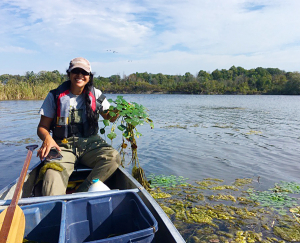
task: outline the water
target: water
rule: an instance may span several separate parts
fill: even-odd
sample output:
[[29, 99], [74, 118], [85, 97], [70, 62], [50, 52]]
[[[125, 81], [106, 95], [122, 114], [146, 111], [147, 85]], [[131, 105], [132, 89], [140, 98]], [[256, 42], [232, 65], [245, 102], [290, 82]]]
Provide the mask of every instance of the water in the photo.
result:
[[[147, 173], [184, 176], [192, 181], [210, 177], [223, 179], [228, 183], [233, 182], [235, 178], [253, 178], [261, 189], [268, 189], [281, 180], [300, 182], [299, 171], [299, 153], [300, 149], [299, 136], [300, 115], [298, 111], [300, 96], [243, 96], [235, 95], [209, 96], [187, 95], [123, 95], [127, 101], [140, 103], [148, 108], [150, 116], [154, 121], [155, 129], [146, 124], [138, 129], [144, 135], [138, 139], [138, 153], [141, 165]], [[38, 111], [43, 101], [0, 101], [0, 164], [1, 188], [16, 178], [20, 172], [27, 153], [25, 146], [29, 144], [42, 144], [36, 134], [36, 128], [39, 121]], [[113, 100], [118, 95], [106, 95]], [[34, 155], [31, 164], [39, 160]], [[119, 145], [118, 139], [113, 144], [113, 147]], [[118, 134], [119, 139], [122, 134]]]

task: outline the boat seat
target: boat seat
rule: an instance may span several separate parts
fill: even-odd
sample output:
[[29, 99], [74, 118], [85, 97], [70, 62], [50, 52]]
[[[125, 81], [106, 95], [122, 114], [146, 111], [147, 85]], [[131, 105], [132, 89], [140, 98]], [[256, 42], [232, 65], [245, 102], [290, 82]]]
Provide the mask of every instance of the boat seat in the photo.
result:
[[83, 178], [86, 178], [92, 170], [92, 168], [86, 166], [81, 164], [77, 164], [74, 169], [74, 170], [69, 179], [69, 182], [79, 181], [81, 180], [82, 182]]
[[89, 167], [82, 164], [77, 164], [74, 169], [74, 171], [79, 172], [85, 172], [92, 171], [92, 168]]

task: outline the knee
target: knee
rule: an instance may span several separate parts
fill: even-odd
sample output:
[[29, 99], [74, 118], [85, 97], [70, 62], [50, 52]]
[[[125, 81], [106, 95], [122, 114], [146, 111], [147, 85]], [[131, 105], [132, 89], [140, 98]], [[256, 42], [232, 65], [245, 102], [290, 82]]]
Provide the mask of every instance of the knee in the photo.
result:
[[107, 149], [104, 153], [104, 158], [107, 162], [114, 163], [120, 165], [121, 163], [121, 157], [119, 153], [116, 149], [112, 148]]
[[45, 173], [43, 181], [43, 185], [42, 192], [43, 196], [60, 195], [65, 194], [66, 192], [66, 186], [65, 186], [60, 174], [60, 172], [50, 169], [48, 169]]
[[52, 182], [54, 181], [60, 176], [58, 171], [52, 169], [48, 169], [45, 173], [44, 177], [44, 181]]
[[113, 158], [114, 158], [115, 163], [119, 166], [121, 163], [121, 158], [120, 153], [116, 150], [114, 150]]

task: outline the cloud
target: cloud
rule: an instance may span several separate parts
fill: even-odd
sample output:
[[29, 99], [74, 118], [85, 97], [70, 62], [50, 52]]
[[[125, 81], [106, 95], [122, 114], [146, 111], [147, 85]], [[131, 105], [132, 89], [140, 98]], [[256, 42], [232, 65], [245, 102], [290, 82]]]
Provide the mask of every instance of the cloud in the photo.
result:
[[28, 54], [32, 54], [36, 53], [36, 51], [27, 49], [21, 47], [15, 46], [3, 46], [5, 47], [0, 47], [0, 53], [17, 53]]
[[[202, 66], [204, 70], [211, 70], [215, 68], [228, 68], [226, 64], [248, 67], [256, 64], [267, 67], [272, 64], [278, 64], [278, 69], [288, 65], [282, 60], [289, 60], [295, 57], [294, 53], [298, 53], [300, 41], [298, 10], [300, 6], [300, 1], [290, 0], [275, 0], [271, 1], [263, 0], [228, 0], [224, 1], [216, 0], [205, 1], [183, 0], [139, 0], [122, 1], [118, 0], [67, 0], [63, 1], [57, 0], [3, 0], [0, 4], [0, 21], [9, 25], [0, 25], [0, 52], [4, 54], [15, 54], [30, 55], [33, 61], [32, 65], [40, 66], [33, 60], [43, 61], [45, 66], [52, 67], [66, 63], [75, 56], [84, 56], [106, 73], [111, 75], [118, 70], [122, 70], [128, 73], [142, 70], [154, 73], [159, 72], [172, 74], [178, 72], [184, 73], [198, 70]], [[290, 68], [296, 68], [298, 64], [295, 58], [293, 63], [288, 61]], [[270, 57], [280, 59], [271, 61]], [[55, 68], [64, 70], [65, 66]], [[280, 57], [277, 52], [285, 56]], [[107, 52], [108, 49], [116, 52]]]

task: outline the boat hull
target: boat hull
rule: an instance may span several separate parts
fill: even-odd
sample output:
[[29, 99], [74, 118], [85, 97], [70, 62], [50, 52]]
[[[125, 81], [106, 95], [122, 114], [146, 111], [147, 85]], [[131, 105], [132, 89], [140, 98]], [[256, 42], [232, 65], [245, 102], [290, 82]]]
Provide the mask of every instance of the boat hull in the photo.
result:
[[[145, 188], [128, 173], [124, 168], [120, 167], [115, 172], [105, 183], [112, 190], [108, 191], [97, 192], [77, 193], [55, 196], [41, 196], [41, 185], [35, 185], [35, 183], [39, 170], [42, 165], [39, 163], [32, 167], [26, 176], [21, 197], [19, 201], [19, 205], [25, 205], [51, 201], [54, 200], [63, 200], [68, 201], [81, 198], [96, 197], [101, 195], [105, 195], [121, 193], [125, 191], [138, 193], [137, 194], [155, 218], [158, 224], [158, 230], [155, 234], [153, 242], [159, 243], [162, 242], [178, 243], [185, 242], [180, 234], [163, 210]], [[0, 191], [0, 206], [3, 209], [9, 205], [18, 179], [17, 179], [11, 183]], [[69, 179], [71, 180], [76, 180], [84, 178], [90, 173], [90, 169], [86, 168], [77, 168]]]

